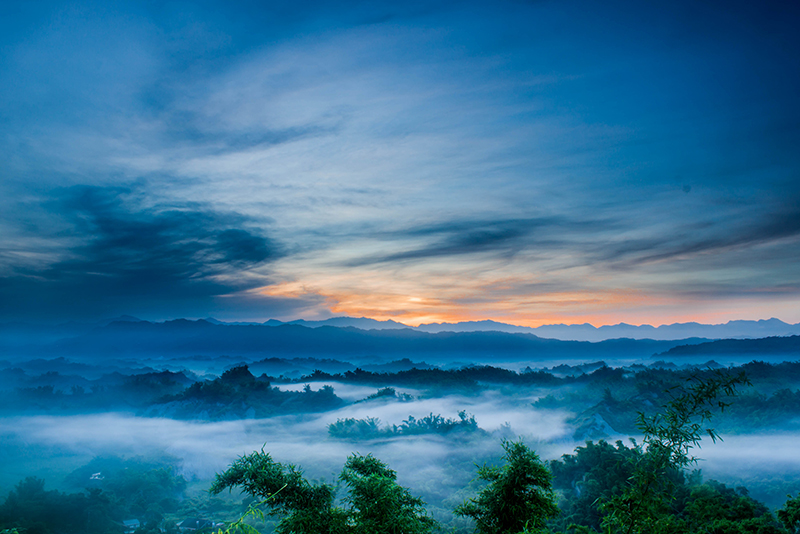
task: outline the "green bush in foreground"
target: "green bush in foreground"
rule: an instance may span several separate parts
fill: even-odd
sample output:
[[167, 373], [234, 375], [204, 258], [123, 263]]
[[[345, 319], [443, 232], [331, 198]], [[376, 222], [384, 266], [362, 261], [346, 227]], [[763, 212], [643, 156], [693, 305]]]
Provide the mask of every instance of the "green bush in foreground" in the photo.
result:
[[670, 471], [681, 471], [698, 460], [690, 453], [699, 444], [703, 435], [707, 435], [714, 441], [720, 438], [714, 429], [706, 426], [714, 414], [713, 409], [723, 410], [741, 385], [750, 385], [743, 372], [735, 377], [721, 371], [710, 376], [695, 375], [688, 378], [685, 386], [677, 386], [671, 390], [672, 399], [664, 406], [662, 411], [650, 417], [640, 414], [637, 425], [643, 434], [644, 453], [640, 455], [630, 480], [622, 490], [600, 507], [604, 513], [603, 527], [609, 532], [650, 534], [674, 531], [674, 517], [670, 512], [670, 505], [674, 497], [674, 479], [669, 476]]
[[800, 532], [800, 493], [798, 496], [793, 498], [790, 496], [781, 510], [778, 510], [777, 514], [778, 518], [789, 532], [794, 534]]
[[355, 454], [348, 457], [339, 479], [348, 487], [348, 496], [344, 499], [345, 507], [334, 506], [335, 488], [327, 484], [313, 484], [304, 478], [301, 471], [293, 465], [275, 462], [268, 453], [261, 450], [240, 458], [224, 473], [218, 474], [211, 488], [213, 494], [237, 487], [262, 501], [271, 513], [283, 516], [275, 531], [280, 534], [428, 534], [436, 527], [436, 522], [426, 514], [423, 501], [411, 495], [409, 491], [396, 483], [396, 473], [375, 457]]
[[[522, 441], [503, 441], [505, 463], [502, 467], [485, 466], [478, 468], [478, 478], [488, 483], [476, 496], [457, 507], [454, 514], [474, 519], [477, 534], [520, 534], [554, 532], [621, 534], [779, 534], [800, 532], [800, 497], [790, 498], [778, 513], [779, 524], [766, 506], [749, 497], [746, 488], [731, 488], [714, 481], [703, 482], [699, 471], [687, 475], [686, 468], [696, 461], [692, 453], [703, 435], [721, 439], [708, 423], [715, 413], [725, 408], [740, 386], [750, 383], [744, 375], [710, 372], [689, 376], [684, 384], [667, 391], [671, 399], [654, 415], [639, 414], [639, 427], [644, 436], [642, 443], [627, 447], [619, 440], [615, 447], [603, 442], [576, 448], [575, 454], [550, 463], [560, 492], [564, 517], [554, 520], [559, 514], [551, 471]], [[276, 463], [263, 450], [241, 458], [215, 480], [212, 492], [236, 486], [261, 499], [270, 512], [284, 515], [276, 530], [280, 534], [328, 533], [333, 534], [427, 534], [438, 526], [427, 514], [422, 501], [397, 484], [395, 472], [373, 456], [350, 455], [339, 478], [349, 491], [342, 507], [334, 506], [335, 491], [330, 485], [309, 483], [295, 466]], [[365, 420], [370, 428], [379, 428], [377, 420]], [[241, 520], [235, 525], [247, 529]]]
[[456, 508], [455, 514], [473, 518], [476, 523], [477, 531], [484, 534], [529, 533], [541, 531], [548, 518], [555, 517], [559, 512], [552, 487], [552, 475], [536, 454], [520, 441], [503, 441], [505, 465], [501, 468], [489, 466], [479, 467], [478, 477], [490, 483], [480, 492], [477, 498], [471, 499]]

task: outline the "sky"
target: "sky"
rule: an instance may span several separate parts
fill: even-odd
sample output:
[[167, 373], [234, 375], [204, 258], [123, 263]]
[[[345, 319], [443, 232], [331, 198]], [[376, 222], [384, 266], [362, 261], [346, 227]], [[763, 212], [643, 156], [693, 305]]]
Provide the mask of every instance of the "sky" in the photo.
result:
[[777, 318], [800, 323], [800, 4], [793, 2], [496, 1], [492, 2], [206, 2], [2, 2], [0, 18], [0, 321], [88, 321], [128, 314], [150, 320], [211, 317], [232, 321], [360, 316], [411, 323], [491, 319], [528, 326], [559, 323], [632, 324]]

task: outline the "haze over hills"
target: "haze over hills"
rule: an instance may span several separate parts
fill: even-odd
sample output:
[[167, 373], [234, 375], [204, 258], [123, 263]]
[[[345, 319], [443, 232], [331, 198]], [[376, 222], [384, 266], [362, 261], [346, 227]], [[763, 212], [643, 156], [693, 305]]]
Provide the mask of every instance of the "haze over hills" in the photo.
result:
[[726, 339], [694, 344], [677, 345], [660, 355], [666, 357], [721, 354], [730, 355], [734, 354], [751, 355], [755, 356], [766, 354], [776, 354], [780, 353], [800, 355], [800, 336], [777, 337], [777, 336], [755, 339]]
[[[529, 327], [514, 325], [488, 320], [453, 323], [429, 323], [413, 327], [392, 320], [380, 321], [363, 317], [335, 317], [324, 320], [312, 321], [300, 319], [286, 322], [273, 319], [263, 322], [226, 322], [211, 318], [203, 319], [207, 324], [225, 326], [270, 326], [292, 325], [315, 329], [322, 327], [351, 328], [362, 330], [407, 330], [422, 333], [436, 334], [440, 333], [497, 332], [512, 334], [531, 334], [539, 338], [566, 341], [580, 341], [597, 342], [616, 339], [671, 341], [695, 338], [705, 340], [738, 339], [756, 339], [768, 337], [800, 335], [800, 324], [789, 324], [775, 318], [755, 321], [747, 320], [730, 321], [722, 324], [678, 323], [656, 327], [649, 325], [637, 326], [623, 323], [596, 327], [590, 324], [560, 324]], [[127, 323], [148, 322], [129, 315], [118, 317], [92, 323], [71, 322], [54, 325], [41, 325], [17, 322], [13, 323], [0, 323], [0, 346], [11, 346], [48, 343], [65, 338], [79, 336], [114, 323]]]
[[[796, 335], [800, 335], [800, 324], [789, 324], [775, 318], [755, 321], [747, 320], [730, 321], [723, 324], [677, 323], [655, 327], [650, 325], [637, 326], [623, 323], [596, 327], [590, 324], [578, 324], [570, 325], [560, 324], [531, 327], [513, 325], [489, 320], [452, 323], [430, 323], [412, 327], [393, 321], [379, 321], [367, 318], [337, 317], [320, 321], [297, 320], [288, 322], [313, 328], [324, 326], [350, 326], [362, 329], [400, 329], [409, 328], [428, 333], [494, 331], [510, 333], [530, 333], [542, 338], [555, 339], [566, 341], [588, 341], [595, 342], [613, 339], [627, 338], [631, 339], [674, 340], [693, 338], [720, 339], [741, 339]], [[287, 324], [273, 319], [264, 323], [270, 325]]]
[[486, 362], [501, 359], [556, 357], [570, 358], [581, 357], [599, 358], [623, 355], [634, 358], [645, 358], [681, 344], [702, 342], [706, 339], [667, 341], [621, 339], [593, 343], [582, 341], [565, 341], [541, 338], [532, 334], [491, 331], [443, 332], [433, 333], [409, 329], [361, 329], [353, 327], [320, 326], [312, 327], [299, 324], [281, 324], [274, 326], [259, 324], [216, 324], [203, 320], [193, 321], [181, 319], [161, 323], [122, 321], [99, 327], [79, 335], [47, 344], [39, 349], [40, 354], [74, 357], [103, 357], [108, 354], [135, 357], [139, 355], [222, 355], [295, 357], [312, 355], [330, 357], [368, 358], [372, 357], [396, 359], [410, 354], [448, 361], [455, 359]]
[[[178, 356], [240, 357], [247, 359], [270, 357], [311, 357], [354, 358], [362, 360], [390, 361], [409, 356], [429, 358], [434, 362], [445, 363], [469, 361], [483, 364], [504, 361], [538, 361], [563, 358], [614, 359], [647, 359], [682, 345], [695, 345], [713, 340], [705, 337], [691, 337], [680, 339], [618, 338], [590, 341], [549, 339], [532, 334], [542, 329], [526, 329], [522, 331], [501, 331], [500, 327], [519, 328], [499, 323], [483, 322], [457, 325], [462, 331], [453, 331], [439, 324], [440, 331], [433, 332], [418, 328], [396, 328], [397, 323], [389, 323], [387, 328], [365, 328], [379, 322], [368, 319], [338, 318], [330, 322], [339, 325], [357, 324], [363, 326], [331, 326], [327, 321], [282, 323], [272, 320], [264, 324], [228, 324], [217, 321], [181, 319], [157, 323], [122, 316], [118, 321], [103, 323], [87, 329], [56, 339], [52, 336], [33, 337], [27, 346], [18, 338], [15, 345], [0, 334], [7, 353], [23, 359], [28, 353], [41, 357], [95, 358], [152, 356], [165, 357]], [[739, 336], [772, 330], [786, 331], [793, 327], [776, 320], [755, 322], [740, 321]], [[637, 332], [675, 333], [721, 331], [720, 326], [733, 332], [736, 325], [729, 323], [703, 329], [703, 325], [677, 325], [662, 331], [652, 327]], [[796, 353], [797, 349], [789, 337], [763, 336], [778, 340], [770, 344], [760, 344], [768, 353]], [[616, 329], [595, 329], [606, 333], [626, 330], [626, 324]]]

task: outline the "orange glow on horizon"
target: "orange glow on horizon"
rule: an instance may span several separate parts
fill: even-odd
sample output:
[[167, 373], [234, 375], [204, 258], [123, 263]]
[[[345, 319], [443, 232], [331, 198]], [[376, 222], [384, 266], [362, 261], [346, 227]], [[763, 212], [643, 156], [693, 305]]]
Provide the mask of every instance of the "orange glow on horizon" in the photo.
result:
[[[468, 321], [492, 320], [518, 326], [531, 327], [554, 324], [590, 324], [596, 327], [624, 323], [635, 325], [647, 324], [657, 326], [665, 324], [695, 322], [711, 324], [742, 318], [749, 314], [753, 319], [769, 317], [752, 316], [753, 308], [741, 303], [728, 307], [723, 311], [707, 303], [689, 302], [663, 296], [648, 296], [627, 291], [577, 292], [566, 292], [535, 295], [520, 295], [494, 300], [485, 295], [473, 304], [460, 302], [459, 298], [437, 298], [386, 291], [357, 292], [328, 290], [298, 282], [286, 282], [260, 288], [252, 293], [269, 297], [288, 298], [313, 297], [322, 301], [329, 312], [335, 316], [365, 317], [381, 321], [390, 320], [411, 326], [429, 323], [454, 323]], [[685, 313], [686, 308], [693, 308], [693, 313]]]

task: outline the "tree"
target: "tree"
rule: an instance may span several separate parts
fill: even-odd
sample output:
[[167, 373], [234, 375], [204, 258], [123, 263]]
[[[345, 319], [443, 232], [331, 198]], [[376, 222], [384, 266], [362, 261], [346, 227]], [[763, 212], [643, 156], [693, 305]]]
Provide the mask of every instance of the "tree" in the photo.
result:
[[663, 411], [652, 416], [639, 415], [637, 425], [643, 435], [644, 451], [627, 487], [603, 506], [603, 510], [606, 514], [603, 525], [607, 531], [629, 533], [656, 533], [666, 531], [673, 518], [667, 513], [673, 485], [670, 477], [665, 475], [671, 470], [683, 470], [698, 459], [690, 454], [693, 448], [698, 446], [705, 433], [715, 442], [720, 438], [716, 431], [706, 425], [713, 415], [712, 408], [723, 410], [728, 404], [725, 399], [736, 394], [738, 386], [751, 384], [743, 373], [733, 376], [719, 371], [710, 376], [694, 375], [687, 379], [688, 386], [674, 387], [670, 392], [672, 399], [663, 407]]
[[471, 517], [476, 521], [476, 530], [482, 534], [509, 534], [537, 532], [543, 528], [547, 519], [555, 516], [559, 513], [552, 488], [552, 475], [536, 454], [521, 441], [512, 441], [504, 440], [502, 444], [506, 463], [502, 468], [484, 465], [478, 469], [478, 478], [490, 482], [475, 499], [471, 499], [455, 509], [457, 515]]
[[419, 498], [412, 496], [408, 490], [396, 483], [396, 473], [370, 454], [366, 456], [354, 454], [349, 457], [339, 478], [349, 487], [349, 495], [345, 500], [350, 506], [348, 513], [349, 522], [353, 527], [352, 532], [360, 534], [424, 534], [432, 531], [437, 523], [425, 513], [423, 501]]
[[97, 532], [87, 529], [87, 509], [91, 503], [84, 494], [65, 494], [55, 490], [45, 490], [45, 480], [34, 477], [28, 477], [21, 481], [9, 493], [5, 501], [0, 507], [0, 530], [16, 530], [27, 534], [74, 533]]
[[302, 476], [302, 471], [292, 464], [284, 465], [275, 461], [263, 449], [240, 458], [224, 473], [216, 475], [215, 480], [210, 489], [211, 494], [217, 494], [226, 489], [241, 487], [243, 491], [261, 500], [270, 509], [270, 513], [285, 515], [275, 530], [279, 533], [335, 533], [344, 532], [344, 517], [333, 510], [334, 488], [326, 484], [311, 484]]
[[798, 496], [793, 498], [790, 495], [783, 508], [777, 511], [777, 517], [790, 533], [796, 533], [800, 532], [800, 493]]
[[339, 479], [350, 489], [345, 501], [346, 508], [334, 507], [335, 488], [327, 484], [313, 484], [304, 478], [300, 469], [290, 464], [284, 465], [274, 461], [269, 454], [261, 450], [240, 458], [225, 472], [217, 475], [210, 491], [216, 494], [227, 488], [239, 487], [252, 496], [262, 499], [261, 503], [269, 509], [269, 513], [283, 516], [275, 531], [280, 534], [426, 534], [435, 528], [436, 522], [425, 513], [423, 500], [414, 497], [404, 488], [396, 483], [396, 474], [374, 456], [350, 455]]
[[721, 483], [712, 480], [692, 487], [679, 518], [674, 520], [675, 527], [674, 532], [718, 532], [728, 534], [744, 534], [748, 533], [767, 534], [785, 534], [766, 506], [752, 498], [744, 487], [730, 488]]
[[575, 525], [585, 526], [599, 532], [603, 516], [597, 505], [600, 502], [606, 502], [622, 491], [638, 465], [642, 452], [636, 442], [631, 439], [631, 446], [627, 446], [620, 440], [613, 445], [602, 440], [596, 443], [588, 441], [582, 446], [577, 447], [572, 454], [565, 454], [558, 460], [549, 461], [549, 467], [553, 475], [553, 488], [560, 492], [560, 516], [550, 524], [551, 528], [566, 530]]

